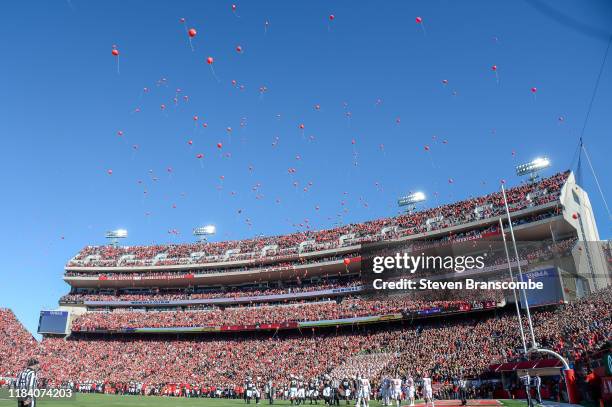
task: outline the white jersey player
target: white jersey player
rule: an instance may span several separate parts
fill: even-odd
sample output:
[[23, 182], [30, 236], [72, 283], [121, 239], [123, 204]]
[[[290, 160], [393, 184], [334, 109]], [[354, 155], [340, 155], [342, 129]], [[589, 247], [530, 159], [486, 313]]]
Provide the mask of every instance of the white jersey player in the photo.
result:
[[357, 382], [356, 403], [356, 407], [364, 406], [362, 407], [368, 407], [370, 398], [371, 390], [369, 379], [365, 378], [358, 377]]
[[398, 378], [395, 378], [390, 380], [390, 396], [391, 400], [395, 400], [396, 404], [397, 407], [400, 407], [400, 403], [402, 398], [402, 380]]
[[431, 406], [434, 407], [432, 381], [428, 374], [425, 374], [423, 378], [423, 396], [425, 400], [425, 406], [428, 407], [431, 402]]
[[408, 396], [409, 402], [409, 406], [414, 406], [415, 398], [415, 384], [414, 380], [410, 374], [409, 374], [406, 380], [407, 398]]

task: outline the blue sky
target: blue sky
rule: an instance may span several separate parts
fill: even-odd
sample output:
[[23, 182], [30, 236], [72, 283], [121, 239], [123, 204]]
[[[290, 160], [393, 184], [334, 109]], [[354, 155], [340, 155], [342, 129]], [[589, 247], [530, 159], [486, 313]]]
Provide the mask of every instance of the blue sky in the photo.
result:
[[[501, 178], [515, 185], [514, 165], [547, 153], [554, 165], [548, 174], [570, 167], [612, 24], [612, 5], [606, 1], [330, 1], [293, 1], [239, 2], [234, 13], [228, 1], [17, 1], [4, 4], [0, 16], [0, 82], [2, 87], [0, 137], [3, 227], [0, 305], [10, 307], [32, 332], [36, 329], [39, 310], [56, 308], [58, 298], [69, 290], [61, 279], [65, 262], [86, 244], [103, 244], [104, 231], [122, 226], [129, 230], [128, 244], [192, 241], [191, 228], [213, 222], [219, 230], [216, 239], [236, 239], [261, 234], [288, 233], [307, 223], [317, 228], [396, 214], [395, 198], [410, 190], [424, 190], [434, 205], [496, 190]], [[605, 192], [610, 193], [612, 60], [607, 60], [584, 140]], [[611, 224], [590, 174], [585, 167], [584, 180], [596, 212], [602, 238], [612, 237]], [[192, 52], [181, 18], [198, 31]], [[113, 44], [119, 48], [120, 75], [111, 52]], [[214, 74], [204, 60], [214, 56]], [[497, 65], [499, 82], [490, 66]]]

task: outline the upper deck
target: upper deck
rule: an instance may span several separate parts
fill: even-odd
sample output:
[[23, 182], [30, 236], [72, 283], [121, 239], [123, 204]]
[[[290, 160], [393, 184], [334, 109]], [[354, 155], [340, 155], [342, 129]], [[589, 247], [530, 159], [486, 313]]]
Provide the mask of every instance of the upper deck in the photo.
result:
[[[115, 247], [111, 246], [86, 246], [65, 267], [66, 273], [99, 273], [182, 271], [200, 270], [209, 274], [247, 267], [267, 267], [285, 262], [303, 261], [328, 256], [346, 255], [358, 251], [362, 243], [388, 240], [411, 239], [439, 239], [449, 235], [467, 234], [471, 231], [485, 230], [505, 213], [502, 194], [498, 192], [417, 212], [324, 230], [234, 241], [164, 245]], [[535, 213], [541, 213], [558, 206], [562, 188], [570, 172], [563, 172], [533, 184], [526, 184], [511, 188], [507, 192], [510, 209], [518, 218]]]

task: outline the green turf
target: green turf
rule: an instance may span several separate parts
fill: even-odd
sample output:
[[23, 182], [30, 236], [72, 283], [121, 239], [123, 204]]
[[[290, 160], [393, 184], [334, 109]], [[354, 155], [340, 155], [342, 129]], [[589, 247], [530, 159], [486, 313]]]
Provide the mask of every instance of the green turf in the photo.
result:
[[525, 401], [521, 400], [514, 400], [509, 399], [505, 400], [500, 400], [501, 403], [506, 407], [523, 407], [527, 405], [527, 404]]
[[[37, 401], [37, 406], [64, 407], [104, 407], [108, 406], [113, 407], [185, 407], [195, 406], [218, 407], [245, 407], [246, 405], [243, 400], [212, 399], [206, 398], [195, 398], [191, 399], [179, 397], [177, 398], [170, 397], [140, 396], [124, 396], [97, 394], [81, 394], [77, 393], [72, 399], [45, 399]], [[17, 400], [9, 399], [9, 393], [0, 389], [0, 407], [15, 406]], [[500, 400], [505, 407], [524, 407], [527, 403], [517, 400]], [[276, 400], [273, 406], [291, 406], [289, 401]], [[370, 401], [370, 407], [381, 407], [380, 403], [376, 401]], [[267, 401], [262, 400], [260, 407], [268, 407]], [[324, 407], [324, 403], [319, 402], [318, 406]], [[339, 407], [346, 407], [345, 403], [341, 403]], [[248, 406], [256, 407], [255, 402]], [[355, 403], [350, 403], [349, 406], [353, 407]], [[305, 407], [310, 407], [307, 403]]]
[[[242, 399], [238, 400], [202, 398], [165, 397], [149, 396], [124, 396], [97, 394], [82, 394], [76, 393], [72, 399], [46, 399], [37, 401], [37, 407], [104, 407], [108, 406], [115, 407], [187, 407], [194, 406], [217, 407], [247, 407]], [[0, 407], [15, 406], [17, 401], [8, 399], [8, 393], [0, 390]], [[273, 406], [281, 406], [286, 407], [291, 405], [289, 401], [276, 400]], [[381, 407], [379, 402], [374, 401], [370, 401], [370, 407]], [[262, 399], [260, 407], [268, 407], [268, 402]], [[319, 401], [318, 407], [324, 407], [324, 403]], [[258, 407], [257, 405], [253, 402], [247, 406]], [[348, 407], [354, 407], [354, 402], [351, 402]], [[345, 403], [341, 403], [339, 407], [346, 407]], [[308, 402], [305, 407], [309, 407]]]
[[[100, 407], [104, 406], [117, 407], [143, 407], [147, 406], [158, 407], [179, 407], [202, 406], [225, 407], [235, 407], [239, 406], [244, 407], [244, 402], [240, 400], [212, 399], [204, 398], [193, 398], [193, 399], [178, 397], [132, 396], [123, 396], [99, 394], [82, 394], [76, 393], [72, 399], [48, 399], [38, 400], [37, 407]], [[10, 406], [12, 407], [16, 405], [16, 400], [8, 400], [8, 393], [4, 392], [0, 392], [0, 407]], [[279, 406], [289, 404], [284, 402], [278, 402]], [[268, 405], [262, 403], [261, 406]]]

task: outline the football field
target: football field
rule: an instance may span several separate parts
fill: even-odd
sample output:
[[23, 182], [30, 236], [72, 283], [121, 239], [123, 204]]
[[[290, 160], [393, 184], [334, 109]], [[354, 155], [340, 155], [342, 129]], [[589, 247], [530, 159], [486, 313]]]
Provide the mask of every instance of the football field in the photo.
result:
[[[37, 407], [51, 406], [56, 407], [122, 407], [186, 407], [195, 406], [226, 407], [243, 407], [247, 405], [243, 400], [214, 399], [206, 398], [183, 398], [147, 396], [125, 396], [98, 394], [77, 394], [71, 399], [45, 399], [37, 401]], [[469, 400], [468, 406], [494, 406], [517, 407], [527, 405], [523, 402], [512, 400]], [[0, 391], [0, 407], [16, 406], [17, 400], [9, 398], [9, 394], [5, 391]], [[452, 406], [459, 406], [459, 401], [437, 401], [436, 405], [441, 407]], [[273, 406], [281, 406], [286, 407], [291, 405], [289, 401], [276, 400]], [[381, 407], [380, 403], [376, 401], [370, 401], [370, 407]], [[260, 406], [264, 407], [268, 406], [267, 401], [262, 400]], [[346, 403], [342, 402], [339, 407], [345, 407]], [[324, 403], [320, 401], [318, 406], [324, 406]], [[248, 405], [256, 407], [254, 402]], [[305, 406], [311, 405], [307, 402]], [[348, 405], [353, 407], [354, 403]]]

